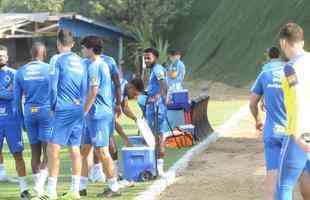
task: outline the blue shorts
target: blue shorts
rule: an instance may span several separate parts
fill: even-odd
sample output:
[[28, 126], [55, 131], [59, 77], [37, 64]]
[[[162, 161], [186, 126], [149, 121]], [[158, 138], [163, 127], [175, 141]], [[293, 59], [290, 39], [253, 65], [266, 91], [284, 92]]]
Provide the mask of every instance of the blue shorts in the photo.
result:
[[267, 171], [272, 170], [278, 170], [279, 168], [280, 158], [281, 150], [284, 138], [282, 137], [267, 137], [269, 138], [264, 138], [264, 154], [265, 158], [266, 166]]
[[54, 144], [58, 144], [64, 146], [80, 146], [81, 144], [81, 140], [84, 123], [84, 118], [83, 107], [72, 110], [66, 110], [56, 111], [55, 113], [54, 126], [50, 142]]
[[22, 131], [21, 124], [19, 123], [13, 123], [7, 122], [9, 123], [1, 124], [0, 125], [0, 150], [2, 151], [4, 139], [5, 138], [7, 142], [11, 154], [18, 153], [22, 152], [24, 149], [22, 137]]
[[89, 117], [87, 117], [86, 122], [86, 128], [83, 134], [82, 143], [85, 144], [90, 144], [94, 146], [95, 147], [109, 147], [110, 129], [111, 121], [113, 121], [113, 117], [112, 116], [108, 116], [102, 119], [93, 119]]
[[296, 185], [301, 175], [305, 170], [309, 173], [309, 169], [310, 165], [308, 159], [307, 154], [297, 145], [293, 136], [287, 136], [284, 140], [280, 158], [280, 167], [278, 176], [277, 189], [276, 200], [292, 200], [293, 192]]
[[[148, 103], [146, 106], [146, 112], [145, 114], [147, 122], [152, 131], [156, 134], [164, 134], [165, 130], [165, 125], [167, 117], [167, 110], [165, 104], [164, 104], [161, 99], [159, 103]], [[157, 125], [155, 122], [157, 117]]]
[[27, 130], [29, 142], [31, 144], [38, 144], [42, 142], [47, 142], [51, 139], [53, 123], [53, 117], [51, 114], [50, 107], [48, 106], [41, 107], [29, 106], [25, 106], [25, 114], [24, 123]]

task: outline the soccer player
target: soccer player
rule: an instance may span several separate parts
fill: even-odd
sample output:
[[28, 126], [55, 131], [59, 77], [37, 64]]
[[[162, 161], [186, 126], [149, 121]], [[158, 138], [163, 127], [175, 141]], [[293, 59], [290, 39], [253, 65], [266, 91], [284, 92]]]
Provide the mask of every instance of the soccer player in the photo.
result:
[[[111, 57], [107, 55], [102, 53], [100, 56], [108, 66], [110, 70], [110, 73], [112, 81], [111, 90], [112, 88], [113, 108], [113, 115], [120, 116], [122, 111], [121, 108], [121, 88], [120, 73], [116, 63], [114, 59]], [[102, 170], [102, 166], [100, 161], [94, 153], [94, 164], [91, 170], [91, 176], [90, 174], [91, 179], [95, 182], [99, 181], [103, 181], [105, 178]], [[115, 127], [113, 119], [110, 126], [111, 128], [110, 132], [112, 137], [113, 135]], [[115, 164], [117, 164], [117, 159], [115, 155], [115, 152], [110, 152], [111, 155], [113, 159], [116, 158]], [[88, 60], [87, 58], [86, 60], [84, 60], [87, 66], [90, 62], [89, 58]], [[113, 138], [109, 141], [114, 142]], [[111, 142], [110, 146], [114, 145]], [[110, 150], [113, 151], [113, 149]]]
[[281, 28], [279, 35], [279, 42], [282, 50], [289, 61], [284, 68], [284, 76], [282, 83], [284, 94], [284, 99], [287, 116], [287, 121], [286, 132], [288, 135], [285, 139], [281, 154], [281, 157], [278, 183], [277, 200], [288, 200], [292, 199], [294, 187], [303, 171], [306, 168], [309, 174], [309, 163], [307, 153], [310, 154], [310, 144], [304, 134], [310, 133], [309, 113], [310, 111], [310, 92], [310, 80], [309, 76], [310, 70], [310, 54], [304, 50], [304, 31], [297, 23], [288, 23]]
[[[33, 44], [31, 51], [32, 61], [20, 68], [16, 74], [14, 88], [14, 96], [18, 111], [24, 119], [24, 123], [27, 130], [29, 142], [31, 146], [31, 161], [32, 171], [34, 175], [35, 190], [39, 196], [43, 194], [44, 190], [44, 186], [48, 175], [47, 166], [47, 151], [46, 153], [47, 141], [50, 139], [52, 130], [52, 119], [50, 106], [51, 98], [50, 75], [49, 73], [50, 65], [43, 62], [46, 55], [46, 47], [41, 43], [38, 42]], [[22, 102], [23, 93], [25, 95], [24, 110], [24, 115], [23, 117]], [[42, 159], [40, 158], [43, 153]]]
[[180, 51], [175, 50], [171, 50], [170, 52], [169, 50], [168, 56], [171, 63], [168, 67], [167, 70], [167, 77], [168, 91], [171, 92], [179, 91], [183, 89], [182, 85], [185, 75], [185, 71], [186, 71], [184, 63], [181, 61], [181, 57], [182, 55]]
[[66, 199], [80, 199], [79, 190], [81, 167], [81, 161], [80, 148], [84, 117], [83, 107], [85, 98], [86, 88], [86, 70], [80, 57], [71, 51], [74, 45], [74, 40], [71, 32], [64, 30], [60, 30], [57, 39], [57, 46], [59, 53], [54, 66], [51, 66], [52, 86], [52, 103], [51, 108], [55, 113], [55, 117], [53, 125], [53, 130], [50, 141], [48, 144], [48, 167], [49, 175], [47, 189], [47, 196], [43, 196], [39, 199], [57, 199], [57, 194], [56, 189], [57, 183], [57, 179], [59, 172], [59, 156], [61, 147], [65, 146], [69, 147], [70, 157], [72, 161], [72, 179], [70, 191], [64, 194], [61, 198]]
[[82, 47], [82, 52], [84, 56], [90, 59], [91, 63], [87, 66], [88, 76], [88, 96], [84, 108], [84, 112], [86, 116], [86, 130], [83, 136], [82, 157], [83, 155], [83, 166], [81, 184], [81, 191], [80, 193], [83, 197], [87, 195], [84, 185], [87, 181], [88, 171], [88, 157], [93, 145], [96, 156], [98, 157], [102, 164], [104, 172], [108, 180], [108, 188], [104, 192], [97, 195], [99, 197], [113, 197], [121, 195], [117, 179], [117, 175], [115, 172], [115, 167], [109, 151], [110, 124], [113, 120], [113, 111], [111, 91], [111, 86], [112, 82], [109, 67], [100, 56], [102, 49], [102, 43], [101, 39], [95, 36], [88, 36], [81, 41]]
[[165, 122], [167, 113], [166, 105], [167, 99], [167, 90], [166, 75], [166, 71], [164, 67], [157, 63], [159, 57], [159, 53], [156, 49], [152, 48], [144, 49], [144, 57], [147, 67], [151, 69], [151, 73], [149, 79], [147, 91], [148, 97], [146, 104], [145, 115], [149, 126], [153, 132], [156, 136], [157, 152], [157, 169], [159, 177], [164, 175], [164, 159], [165, 154], [164, 133]]
[[15, 165], [18, 176], [20, 187], [20, 197], [23, 199], [30, 199], [31, 196], [28, 190], [28, 186], [26, 178], [26, 171], [25, 164], [23, 156], [23, 149], [24, 151], [22, 136], [22, 132], [21, 128], [22, 126], [21, 121], [22, 121], [21, 117], [17, 115], [16, 108], [13, 104], [14, 99], [13, 96], [13, 85], [15, 74], [15, 70], [10, 68], [6, 66], [8, 59], [8, 49], [4, 46], [0, 46], [0, 151], [2, 156], [2, 151], [4, 139], [5, 138], [9, 147], [9, 149], [15, 160]]
[[[265, 182], [265, 194], [267, 200], [273, 200], [275, 195], [276, 187], [277, 175], [279, 168], [279, 159], [283, 141], [286, 123], [286, 114], [284, 102], [283, 92], [281, 86], [281, 79], [284, 75], [283, 71], [285, 63], [283, 62], [273, 62], [275, 63], [265, 65], [265, 69], [260, 73], [256, 81], [251, 90], [250, 103], [250, 109], [253, 116], [256, 122], [256, 129], [259, 131], [263, 131], [263, 136], [265, 157], [266, 167], [267, 172]], [[266, 114], [266, 119], [264, 124], [259, 108], [259, 103], [262, 98], [264, 98]]]
[[[132, 99], [136, 99], [144, 90], [144, 85], [142, 80], [138, 78], [135, 78], [128, 83], [126, 80], [122, 79], [121, 82], [121, 105], [122, 111], [127, 117], [136, 122], [137, 118], [136, 114], [132, 111], [129, 105], [129, 101], [128, 100]], [[119, 170], [118, 169], [119, 164], [118, 161], [118, 151], [114, 136], [114, 128], [112, 129], [111, 127], [110, 134], [110, 141], [109, 146], [110, 152], [115, 164], [116, 173], [118, 174]], [[123, 141], [125, 146], [131, 146], [131, 145], [128, 140], [128, 138], [121, 125], [120, 120], [120, 116], [114, 116], [115, 129], [118, 134], [119, 134]]]

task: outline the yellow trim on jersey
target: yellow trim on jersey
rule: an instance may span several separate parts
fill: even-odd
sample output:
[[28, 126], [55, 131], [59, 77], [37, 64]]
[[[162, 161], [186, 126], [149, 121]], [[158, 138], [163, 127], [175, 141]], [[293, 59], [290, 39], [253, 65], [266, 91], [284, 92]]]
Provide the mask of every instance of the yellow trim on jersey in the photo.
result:
[[298, 129], [297, 125], [298, 121], [297, 115], [298, 111], [297, 112], [298, 107], [296, 95], [296, 87], [294, 86], [290, 86], [289, 80], [285, 77], [282, 80], [282, 87], [284, 95], [284, 101], [286, 109], [287, 115], [287, 122], [286, 133], [289, 135], [293, 135], [297, 134]]

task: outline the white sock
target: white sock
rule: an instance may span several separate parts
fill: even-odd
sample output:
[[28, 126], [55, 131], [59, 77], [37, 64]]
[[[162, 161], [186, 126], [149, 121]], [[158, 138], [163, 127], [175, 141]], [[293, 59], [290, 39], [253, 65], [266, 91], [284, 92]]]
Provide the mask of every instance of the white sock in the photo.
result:
[[79, 189], [80, 191], [86, 189], [87, 189], [88, 181], [88, 177], [85, 177], [81, 176], [80, 179], [80, 184]]
[[119, 164], [118, 160], [114, 160], [115, 174], [118, 178], [119, 172]]
[[102, 170], [102, 164], [100, 163], [96, 164], [94, 166], [95, 171], [96, 170]]
[[35, 182], [34, 190], [39, 194], [37, 195], [42, 195], [44, 192], [44, 188], [48, 175], [48, 171], [46, 170], [40, 170], [39, 176], [37, 182]]
[[40, 172], [39, 185], [40, 183], [43, 187], [44, 189], [44, 186], [48, 177], [48, 170], [46, 169], [41, 169]]
[[39, 185], [40, 173], [35, 173], [37, 174], [33, 174], [34, 183], [35, 187]]
[[118, 178], [110, 178], [112, 179], [108, 179], [107, 184], [108, 182], [108, 186], [113, 192], [117, 192], [119, 189], [119, 185], [117, 179]]
[[80, 186], [80, 176], [74, 175], [72, 175], [71, 184], [71, 189], [70, 187], [71, 192], [75, 194], [79, 194]]
[[162, 159], [157, 159], [157, 168], [159, 175], [163, 175], [164, 173], [164, 160]]
[[52, 197], [56, 197], [57, 195], [56, 189], [57, 185], [57, 178], [53, 177], [48, 177], [48, 179], [47, 192], [48, 196]]
[[6, 176], [6, 170], [4, 164], [0, 164], [0, 171], [1, 175]]
[[28, 186], [26, 178], [26, 176], [22, 177], [18, 177], [20, 187], [20, 191], [23, 192], [27, 190], [28, 190]]

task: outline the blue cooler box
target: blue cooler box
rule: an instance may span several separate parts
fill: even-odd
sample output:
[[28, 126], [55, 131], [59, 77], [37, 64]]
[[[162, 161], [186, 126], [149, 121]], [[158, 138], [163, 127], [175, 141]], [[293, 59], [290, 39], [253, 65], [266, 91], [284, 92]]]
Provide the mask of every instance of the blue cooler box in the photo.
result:
[[130, 136], [129, 138], [128, 136], [129, 143], [133, 145], [134, 146], [146, 146], [146, 142], [143, 137], [144, 136]]
[[141, 146], [139, 147], [128, 147], [122, 148], [123, 173], [123, 177], [125, 180], [132, 181], [148, 181], [154, 179], [156, 176], [156, 169], [155, 152], [154, 148], [149, 147], [145, 146]]
[[188, 111], [190, 108], [189, 98], [188, 91], [186, 90], [181, 90], [183, 91], [173, 92], [169, 94], [170, 96], [171, 104], [170, 102], [167, 106], [167, 108], [171, 110], [184, 109], [186, 111]]

